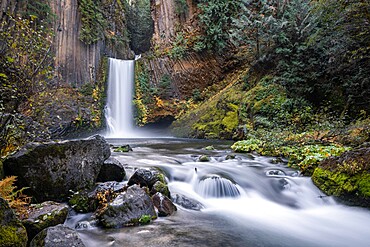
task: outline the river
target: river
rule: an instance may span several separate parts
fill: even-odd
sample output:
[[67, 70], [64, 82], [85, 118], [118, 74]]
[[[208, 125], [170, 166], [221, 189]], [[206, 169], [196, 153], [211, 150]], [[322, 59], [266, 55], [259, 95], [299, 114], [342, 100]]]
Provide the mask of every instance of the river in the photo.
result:
[[[163, 218], [159, 218], [148, 225], [118, 229], [104, 229], [94, 226], [78, 229], [78, 232], [87, 247], [118, 246], [238, 246], [282, 246], [286, 247], [309, 246], [351, 246], [360, 247], [370, 246], [370, 211], [362, 208], [345, 206], [326, 196], [316, 188], [308, 177], [299, 176], [298, 172], [287, 167], [284, 162], [276, 163], [273, 158], [247, 154], [234, 154], [230, 148], [231, 142], [167, 138], [107, 139], [111, 143], [116, 145], [129, 144], [133, 148], [133, 152], [111, 154], [126, 166], [127, 178], [131, 175], [136, 167], [158, 167], [166, 174], [172, 196], [178, 194], [197, 201], [204, 207], [199, 211], [187, 209], [177, 205], [178, 209], [174, 215]], [[80, 221], [88, 219], [89, 215], [76, 214], [69, 217], [65, 224], [74, 228]], [[198, 157], [205, 154], [211, 158], [210, 162], [199, 162]], [[211, 144], [215, 149], [210, 151], [203, 149]], [[226, 159], [234, 156], [234, 159]]]

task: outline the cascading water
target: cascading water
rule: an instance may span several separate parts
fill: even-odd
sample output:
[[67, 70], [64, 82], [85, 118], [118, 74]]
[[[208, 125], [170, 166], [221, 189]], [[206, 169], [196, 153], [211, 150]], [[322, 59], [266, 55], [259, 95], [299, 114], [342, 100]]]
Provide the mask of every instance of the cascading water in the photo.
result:
[[[215, 247], [222, 246], [239, 247], [252, 246], [275, 247], [347, 247], [351, 246], [368, 247], [370, 242], [370, 212], [366, 209], [345, 206], [337, 203], [333, 198], [324, 196], [313, 184], [309, 177], [301, 177], [298, 172], [287, 167], [283, 164], [271, 164], [272, 158], [239, 154], [233, 159], [226, 161], [225, 157], [230, 154], [229, 143], [217, 145], [215, 141], [205, 141], [174, 139], [147, 139], [112, 139], [111, 143], [116, 145], [129, 144], [133, 147], [133, 152], [113, 154], [115, 158], [125, 164], [127, 178], [131, 176], [137, 167], [156, 168], [166, 175], [172, 198], [179, 208], [174, 215], [156, 220], [151, 224], [138, 227], [128, 227], [120, 229], [103, 229], [96, 226], [96, 219], [89, 214], [84, 216], [79, 215], [71, 216], [66, 225], [77, 229], [86, 247], [119, 246], [135, 246], [139, 247], [152, 246], [188, 246]], [[205, 154], [211, 156], [211, 162], [198, 162], [198, 157]], [[202, 148], [213, 144], [216, 150], [208, 152]]]
[[134, 128], [132, 104], [133, 96], [134, 74], [134, 60], [122, 60], [111, 58], [109, 58], [109, 70], [108, 87], [106, 111], [105, 114], [108, 127], [108, 133], [107, 137], [124, 138], [133, 136]]

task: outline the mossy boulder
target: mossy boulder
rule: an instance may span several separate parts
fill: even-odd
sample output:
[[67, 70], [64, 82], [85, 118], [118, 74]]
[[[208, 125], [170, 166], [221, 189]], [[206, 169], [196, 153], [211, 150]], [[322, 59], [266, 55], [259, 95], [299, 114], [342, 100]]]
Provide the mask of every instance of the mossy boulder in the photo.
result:
[[132, 185], [124, 192], [120, 194], [100, 212], [98, 213], [97, 217], [103, 227], [110, 228], [118, 228], [126, 226], [135, 225], [140, 224], [140, 219], [144, 216], [149, 216], [153, 218], [157, 217], [152, 200], [145, 190], [138, 185]]
[[27, 192], [40, 202], [49, 200], [56, 201], [63, 201], [67, 199], [71, 189], [75, 191], [92, 188], [95, 184], [99, 173], [104, 161], [110, 156], [110, 150], [109, 145], [102, 136], [95, 136], [90, 139], [59, 142], [39, 143], [31, 143], [22, 148], [21, 150], [4, 161], [4, 169], [5, 175], [13, 175], [18, 176], [18, 187], [29, 187]]
[[47, 227], [55, 226], [59, 224], [63, 224], [67, 217], [68, 211], [68, 205], [49, 201], [39, 204], [34, 204], [30, 206], [28, 210], [29, 214], [27, 219], [22, 220], [22, 222], [25, 227], [27, 231], [28, 237], [31, 240], [40, 232], [44, 229], [49, 228]]
[[198, 159], [199, 162], [208, 162], [212, 159], [210, 159], [209, 156], [205, 155], [201, 155]]
[[129, 146], [131, 145], [121, 145], [123, 146], [114, 147], [113, 151], [116, 152], [126, 152], [133, 151], [133, 149]]
[[20, 221], [16, 216], [13, 210], [9, 206], [8, 202], [4, 199], [0, 197], [0, 247], [26, 247], [28, 239], [26, 230], [24, 226], [22, 225]]
[[157, 193], [158, 192], [159, 192], [164, 195], [168, 197], [169, 198], [171, 198], [170, 192], [167, 184], [160, 181], [157, 181], [153, 186], [150, 192], [151, 195], [153, 195]]
[[332, 157], [323, 161], [318, 168], [316, 168], [312, 176], [312, 180], [316, 186], [318, 186], [322, 191], [328, 195], [333, 195], [351, 205], [355, 205], [367, 207], [370, 207], [370, 147], [365, 148], [360, 148], [352, 151], [348, 151], [337, 157]]
[[85, 246], [83, 242], [79, 236], [76, 231], [68, 227], [64, 226], [60, 224], [60, 225], [55, 226], [47, 228], [43, 230], [38, 234], [36, 236], [30, 243], [30, 247], [45, 247], [66, 246], [83, 247]]

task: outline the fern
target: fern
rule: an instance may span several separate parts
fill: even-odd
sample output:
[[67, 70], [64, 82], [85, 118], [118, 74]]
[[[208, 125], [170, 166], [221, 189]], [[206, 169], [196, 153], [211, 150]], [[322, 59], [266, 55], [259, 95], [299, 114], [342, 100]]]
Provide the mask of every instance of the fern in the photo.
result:
[[24, 187], [18, 190], [17, 191], [17, 187], [13, 184], [16, 182], [17, 177], [15, 176], [9, 176], [11, 177], [7, 177], [2, 180], [0, 180], [0, 196], [6, 200], [7, 200], [11, 208], [15, 210], [16, 214], [22, 219], [27, 217], [28, 213], [27, 209], [29, 204], [31, 200], [31, 197], [29, 197], [23, 194], [23, 191], [28, 187]]

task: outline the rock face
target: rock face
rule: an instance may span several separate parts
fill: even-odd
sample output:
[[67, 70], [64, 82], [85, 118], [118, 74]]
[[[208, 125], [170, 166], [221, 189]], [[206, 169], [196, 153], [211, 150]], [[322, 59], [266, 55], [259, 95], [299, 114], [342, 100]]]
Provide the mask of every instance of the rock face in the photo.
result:
[[152, 198], [154, 206], [158, 209], [158, 216], [162, 217], [163, 215], [164, 217], [167, 216], [172, 215], [177, 209], [176, 207], [169, 198], [165, 196], [158, 192], [152, 197]]
[[27, 231], [28, 238], [31, 240], [40, 232], [44, 229], [49, 228], [47, 227], [55, 226], [59, 224], [63, 224], [67, 217], [68, 211], [68, 207], [66, 204], [62, 204], [50, 201], [48, 201], [41, 204], [33, 205], [29, 208], [29, 214], [28, 218], [22, 221], [22, 223], [25, 227]]
[[328, 195], [333, 195], [351, 205], [370, 207], [370, 147], [364, 147], [366, 148], [361, 148], [351, 151], [344, 152], [340, 157], [331, 157], [323, 161], [315, 170], [312, 176], [312, 180], [316, 186], [318, 186], [322, 191]]
[[30, 246], [31, 247], [73, 247], [84, 247], [85, 245], [84, 244], [78, 235], [77, 232], [70, 228], [66, 227], [62, 225], [59, 225], [45, 229], [41, 232], [31, 241]]
[[21, 150], [9, 158], [4, 163], [4, 169], [5, 175], [13, 175], [18, 176], [18, 180], [20, 187], [29, 187], [30, 194], [38, 201], [44, 201], [48, 200], [61, 201], [66, 199], [71, 190], [75, 191], [92, 188], [95, 183], [103, 163], [110, 155], [110, 151], [109, 146], [105, 139], [99, 136], [94, 137], [86, 140], [68, 141], [59, 143], [51, 142], [53, 143], [38, 144], [34, 143], [27, 145]]
[[26, 247], [28, 238], [26, 230], [19, 220], [17, 218], [13, 210], [9, 206], [7, 201], [0, 197], [0, 247]]
[[126, 173], [124, 167], [117, 159], [110, 157], [105, 161], [101, 169], [97, 179], [98, 182], [117, 181], [118, 182], [122, 181], [125, 177]]
[[138, 185], [133, 185], [124, 192], [117, 196], [114, 201], [108, 204], [108, 205], [98, 217], [102, 225], [107, 228], [117, 228], [125, 226], [138, 224], [141, 218], [142, 217], [149, 216], [156, 219], [156, 213], [151, 199], [147, 193]]

